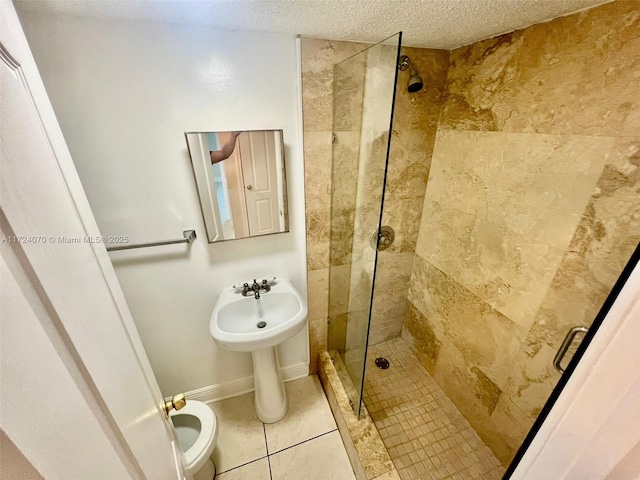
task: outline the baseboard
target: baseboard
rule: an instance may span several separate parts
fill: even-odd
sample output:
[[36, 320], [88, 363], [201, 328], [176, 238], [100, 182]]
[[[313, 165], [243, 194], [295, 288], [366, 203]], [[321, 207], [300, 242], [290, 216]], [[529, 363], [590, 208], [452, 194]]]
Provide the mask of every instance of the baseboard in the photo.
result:
[[[250, 376], [235, 381], [221, 384], [213, 385], [186, 392], [185, 395], [187, 399], [197, 400], [206, 403], [212, 403], [221, 400], [237, 396], [254, 390], [254, 377]], [[287, 367], [281, 368], [282, 375], [285, 382], [305, 377], [309, 375], [309, 362], [301, 362]]]

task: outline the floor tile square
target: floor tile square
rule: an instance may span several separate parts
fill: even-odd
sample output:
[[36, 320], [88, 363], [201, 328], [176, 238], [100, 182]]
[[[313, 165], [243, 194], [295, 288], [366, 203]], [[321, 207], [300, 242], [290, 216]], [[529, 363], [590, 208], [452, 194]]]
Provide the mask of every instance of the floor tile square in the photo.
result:
[[212, 457], [218, 472], [222, 473], [244, 464], [254, 461], [267, 455], [266, 444], [263, 423], [256, 417], [253, 392], [210, 404], [216, 415], [219, 429], [217, 442]]
[[273, 453], [331, 431], [337, 428], [334, 418], [318, 377], [314, 375], [290, 382], [285, 384], [287, 392], [289, 405], [288, 411], [285, 417], [277, 423], [265, 425], [266, 436], [269, 453]]
[[308, 480], [356, 480], [339, 433], [334, 431], [314, 439], [287, 449], [270, 456], [272, 479], [277, 480], [303, 479]]

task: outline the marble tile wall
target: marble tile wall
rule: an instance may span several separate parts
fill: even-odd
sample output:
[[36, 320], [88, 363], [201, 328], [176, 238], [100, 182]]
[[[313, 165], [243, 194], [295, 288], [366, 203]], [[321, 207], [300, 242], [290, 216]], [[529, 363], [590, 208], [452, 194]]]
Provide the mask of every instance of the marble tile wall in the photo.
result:
[[427, 369], [498, 458], [507, 465], [560, 377], [550, 364], [568, 328], [577, 325], [589, 326], [640, 239], [640, 9], [640, 1], [619, 1], [451, 51], [444, 102], [432, 158], [411, 277], [403, 334]]
[[[332, 183], [333, 77], [333, 66], [365, 49], [367, 45], [347, 42], [339, 42], [305, 38], [302, 42], [302, 86], [305, 170], [307, 259], [309, 310], [308, 316], [310, 343], [311, 373], [317, 372], [317, 358], [319, 352], [327, 349], [327, 327], [329, 292], [329, 277], [331, 226], [330, 220], [332, 195]], [[341, 131], [336, 133], [339, 157], [346, 160], [335, 168], [345, 169], [343, 175], [349, 175], [354, 164], [347, 161], [357, 154], [359, 143], [359, 122], [345, 118], [340, 124]], [[345, 248], [334, 249], [332, 263], [345, 266], [332, 272], [337, 276], [331, 283], [337, 293], [331, 297], [336, 306], [342, 308], [348, 298], [348, 284], [337, 281], [349, 276], [350, 242], [345, 240]], [[356, 86], [343, 84], [345, 95], [344, 101], [360, 95]], [[336, 195], [345, 201], [341, 206], [346, 217], [350, 203], [350, 190]], [[346, 324], [343, 319], [342, 325], [346, 331]], [[349, 188], [343, 184], [335, 186]], [[340, 326], [340, 318], [335, 321]]]
[[[347, 325], [348, 311], [357, 312], [364, 296], [352, 295], [350, 304], [350, 290], [370, 281], [362, 264], [363, 255], [372, 253], [363, 240], [372, 233], [363, 227], [357, 231], [359, 249], [354, 249], [354, 223], [369, 224], [355, 217], [356, 191], [355, 187], [361, 148], [361, 115], [363, 107], [364, 82], [353, 81], [364, 76], [363, 54], [337, 68], [334, 89], [334, 65], [366, 49], [370, 45], [303, 38], [302, 48], [303, 113], [307, 228], [307, 253], [310, 339], [312, 371], [316, 371], [316, 360], [319, 350], [343, 350], [348, 333]], [[379, 256], [374, 312], [370, 341], [380, 341], [398, 336], [401, 329], [430, 162], [441, 105], [449, 52], [411, 48], [403, 48], [425, 80], [425, 87], [420, 93], [410, 94], [405, 90], [409, 72], [400, 72], [399, 86], [395, 99], [395, 111], [383, 223], [392, 226], [397, 234], [394, 244]], [[374, 150], [382, 150], [386, 145], [386, 138], [369, 138], [369, 145]], [[334, 96], [338, 105], [345, 106], [335, 118], [336, 131], [332, 132]], [[331, 301], [331, 336], [327, 337], [327, 319], [329, 315], [329, 297]], [[365, 181], [361, 192], [381, 187]], [[371, 204], [371, 208], [361, 209], [363, 216], [368, 215], [379, 206]], [[393, 55], [392, 47], [385, 47], [379, 55]], [[332, 184], [332, 148], [334, 159], [334, 177], [341, 180]], [[330, 218], [332, 207], [337, 221], [331, 226]], [[352, 275], [353, 264], [359, 267], [354, 270], [363, 274]], [[332, 145], [332, 133], [337, 137]]]
[[391, 144], [382, 221], [383, 225], [391, 226], [395, 232], [395, 242], [386, 250], [379, 252], [376, 277], [369, 343], [374, 344], [399, 336], [405, 314], [406, 300], [414, 257], [432, 155], [443, 98], [443, 92], [449, 58], [448, 51], [403, 47], [401, 54], [408, 55], [423, 79], [424, 87], [419, 93], [408, 93], [407, 88], [409, 71], [399, 72], [395, 104]]

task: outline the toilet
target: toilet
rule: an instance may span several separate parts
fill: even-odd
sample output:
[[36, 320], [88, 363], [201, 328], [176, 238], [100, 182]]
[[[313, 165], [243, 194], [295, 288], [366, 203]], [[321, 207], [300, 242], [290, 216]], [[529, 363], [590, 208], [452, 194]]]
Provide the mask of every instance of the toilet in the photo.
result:
[[204, 403], [193, 400], [188, 400], [185, 406], [178, 411], [174, 410], [170, 412], [170, 417], [177, 435], [178, 442], [185, 456], [188, 472], [197, 480], [212, 480], [215, 475], [215, 468], [211, 456], [216, 443], [218, 430], [217, 420], [214, 411]]

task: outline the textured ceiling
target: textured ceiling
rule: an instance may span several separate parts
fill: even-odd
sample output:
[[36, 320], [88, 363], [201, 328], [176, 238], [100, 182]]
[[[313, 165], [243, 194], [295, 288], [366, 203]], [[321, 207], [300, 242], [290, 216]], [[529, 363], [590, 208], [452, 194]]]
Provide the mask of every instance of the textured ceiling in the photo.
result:
[[403, 45], [450, 49], [604, 3], [610, 0], [13, 0], [19, 11], [45, 15], [68, 14], [82, 17], [142, 20], [155, 22], [206, 25], [219, 29], [282, 33], [339, 40], [374, 42], [379, 41], [399, 31], [403, 31]]

